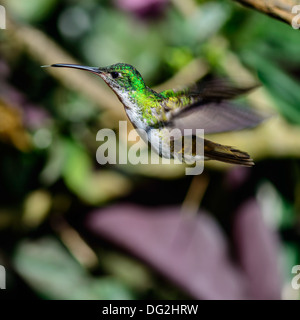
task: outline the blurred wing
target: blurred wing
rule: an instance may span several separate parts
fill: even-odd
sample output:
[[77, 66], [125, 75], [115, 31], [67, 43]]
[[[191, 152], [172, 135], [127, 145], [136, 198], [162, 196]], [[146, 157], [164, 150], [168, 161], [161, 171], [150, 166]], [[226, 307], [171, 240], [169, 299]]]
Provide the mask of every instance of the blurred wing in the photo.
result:
[[208, 101], [213, 101], [230, 100], [236, 98], [249, 92], [259, 87], [259, 84], [255, 84], [251, 86], [243, 87], [238, 87], [232, 84], [228, 79], [217, 78], [207, 81], [203, 80], [188, 88], [189, 94], [193, 96], [200, 95], [203, 100]]
[[196, 103], [181, 110], [181, 111], [170, 118], [169, 123], [170, 127], [178, 128], [182, 131], [185, 129], [204, 129], [206, 133], [215, 133], [240, 130], [254, 127], [270, 117], [262, 113], [243, 106], [240, 106], [228, 101], [222, 101], [218, 103], [214, 102], [210, 102], [203, 104]]
[[198, 82], [193, 85], [183, 89], [175, 90], [166, 90], [159, 93], [166, 98], [171, 97], [175, 97], [179, 98], [181, 97], [188, 96], [194, 99], [194, 101], [214, 101], [229, 100], [233, 99], [250, 92], [260, 86], [259, 84], [255, 84], [251, 86], [243, 87], [237, 87], [231, 83], [228, 79], [217, 78], [210, 80], [202, 80]]

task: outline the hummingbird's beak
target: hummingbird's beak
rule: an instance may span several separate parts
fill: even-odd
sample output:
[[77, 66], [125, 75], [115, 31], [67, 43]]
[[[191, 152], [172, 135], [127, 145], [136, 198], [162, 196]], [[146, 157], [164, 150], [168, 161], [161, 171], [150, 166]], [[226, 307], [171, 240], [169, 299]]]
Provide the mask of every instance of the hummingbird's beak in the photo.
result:
[[88, 71], [98, 75], [102, 73], [101, 69], [97, 67], [92, 67], [79, 65], [73, 64], [54, 64], [47, 66], [42, 66], [45, 67], [58, 67], [73, 68]]

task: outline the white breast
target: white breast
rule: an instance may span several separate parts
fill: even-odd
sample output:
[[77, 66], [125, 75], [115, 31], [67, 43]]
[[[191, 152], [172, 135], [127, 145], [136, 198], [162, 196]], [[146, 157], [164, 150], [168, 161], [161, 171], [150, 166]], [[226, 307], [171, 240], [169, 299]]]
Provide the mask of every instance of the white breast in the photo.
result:
[[136, 106], [129, 95], [127, 94], [129, 93], [124, 92], [120, 97], [121, 102], [122, 102], [125, 107], [125, 111], [129, 119], [136, 128], [140, 128], [141, 129], [146, 130], [147, 126], [146, 120], [142, 117], [141, 113]]
[[167, 129], [152, 129], [148, 131], [148, 139], [150, 142], [152, 147], [155, 151], [157, 153], [163, 157], [166, 158], [173, 158], [173, 154], [170, 151], [170, 140], [169, 138]]

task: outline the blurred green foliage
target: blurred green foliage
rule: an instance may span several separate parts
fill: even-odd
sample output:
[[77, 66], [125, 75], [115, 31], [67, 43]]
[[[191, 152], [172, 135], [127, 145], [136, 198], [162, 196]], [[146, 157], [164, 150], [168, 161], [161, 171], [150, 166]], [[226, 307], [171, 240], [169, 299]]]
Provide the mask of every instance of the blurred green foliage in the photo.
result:
[[[133, 258], [125, 255], [104, 241], [95, 242], [83, 226], [85, 216], [90, 210], [115, 202], [130, 201], [152, 206], [173, 204], [181, 205], [192, 177], [185, 177], [181, 168], [166, 170], [143, 170], [138, 166], [129, 167], [97, 164], [95, 156], [98, 145], [95, 138], [98, 129], [110, 126], [110, 120], [89, 97], [62, 86], [40, 67], [40, 63], [1, 29], [0, 51], [2, 68], [7, 71], [7, 76], [2, 78], [0, 94], [6, 107], [0, 110], [2, 119], [8, 113], [10, 103], [17, 105], [24, 121], [23, 140], [28, 133], [32, 145], [24, 150], [12, 140], [13, 129], [0, 132], [0, 182], [0, 264], [11, 265], [12, 270], [8, 279], [8, 295], [23, 298], [29, 291], [33, 297], [52, 299], [130, 299], [153, 298], [185, 298], [185, 294]], [[228, 1], [187, 1], [192, 7], [192, 12], [184, 12], [171, 0], [157, 13], [145, 2], [143, 14], [129, 6], [127, 11], [119, 4], [123, 1], [35, 0], [10, 0], [5, 3], [10, 17], [20, 25], [27, 24], [38, 29], [86, 65], [107, 65], [119, 62], [127, 62], [137, 67], [149, 85], [157, 85], [171, 78], [195, 59], [201, 58], [212, 72], [226, 75], [226, 56], [232, 53], [249, 72], [258, 77], [270, 97], [272, 105], [284, 119], [296, 126], [300, 127], [300, 77], [299, 32], [284, 24]], [[299, 247], [300, 171], [300, 159], [273, 155], [257, 163], [247, 190], [235, 200], [237, 204], [250, 195], [261, 199], [267, 213], [278, 211], [278, 220], [271, 213], [270, 222], [280, 234], [284, 266], [283, 271], [286, 284], [291, 278], [290, 270], [293, 265], [300, 264]], [[211, 181], [201, 205], [213, 213], [225, 230], [229, 231], [231, 198], [224, 199], [223, 181], [226, 173], [206, 168]], [[99, 258], [98, 264], [91, 269], [77, 261], [76, 253], [64, 241], [53, 225], [57, 218], [67, 220], [83, 237]], [[110, 262], [112, 252], [119, 269]], [[295, 293], [287, 291], [284, 296], [290, 298]], [[137, 270], [134, 277], [130, 270]], [[223, 199], [216, 204], [214, 199]]]

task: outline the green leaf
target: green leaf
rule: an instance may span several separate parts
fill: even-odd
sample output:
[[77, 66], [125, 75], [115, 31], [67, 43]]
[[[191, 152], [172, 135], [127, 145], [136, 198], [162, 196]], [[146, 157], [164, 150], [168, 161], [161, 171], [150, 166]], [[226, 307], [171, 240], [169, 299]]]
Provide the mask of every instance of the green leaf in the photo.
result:
[[18, 0], [9, 0], [8, 2], [7, 0], [7, 5], [8, 9], [21, 18], [29, 22], [34, 22], [39, 21], [46, 17], [51, 11], [55, 6], [58, 1], [56, 0], [41, 0], [43, 1], [31, 0], [22, 1]]
[[52, 237], [45, 237], [36, 241], [23, 240], [18, 246], [14, 255], [13, 263], [17, 271], [32, 288], [43, 297], [49, 299], [133, 299], [134, 297], [130, 290], [121, 282], [118, 279], [110, 277], [93, 277], [78, 263], [72, 257], [66, 250], [59, 241]]
[[277, 107], [279, 112], [288, 120], [292, 123], [300, 124], [300, 84], [294, 80], [274, 63], [268, 59], [258, 54], [252, 52], [251, 54], [244, 54], [243, 56], [245, 60], [258, 70], [258, 74], [260, 79], [264, 85], [270, 92], [275, 104]]
[[67, 186], [74, 192], [79, 195], [85, 194], [86, 186], [86, 182], [90, 175], [92, 168], [92, 162], [86, 150], [78, 144], [71, 140], [64, 140], [64, 145], [66, 156], [62, 172], [62, 174]]
[[86, 202], [93, 205], [99, 205], [117, 197], [126, 195], [131, 189], [131, 184], [129, 180], [121, 174], [112, 170], [93, 170], [93, 164], [90, 156], [84, 148], [75, 142], [68, 140], [64, 140], [65, 159], [62, 171], [62, 175], [67, 186], [72, 191], [81, 199]]

